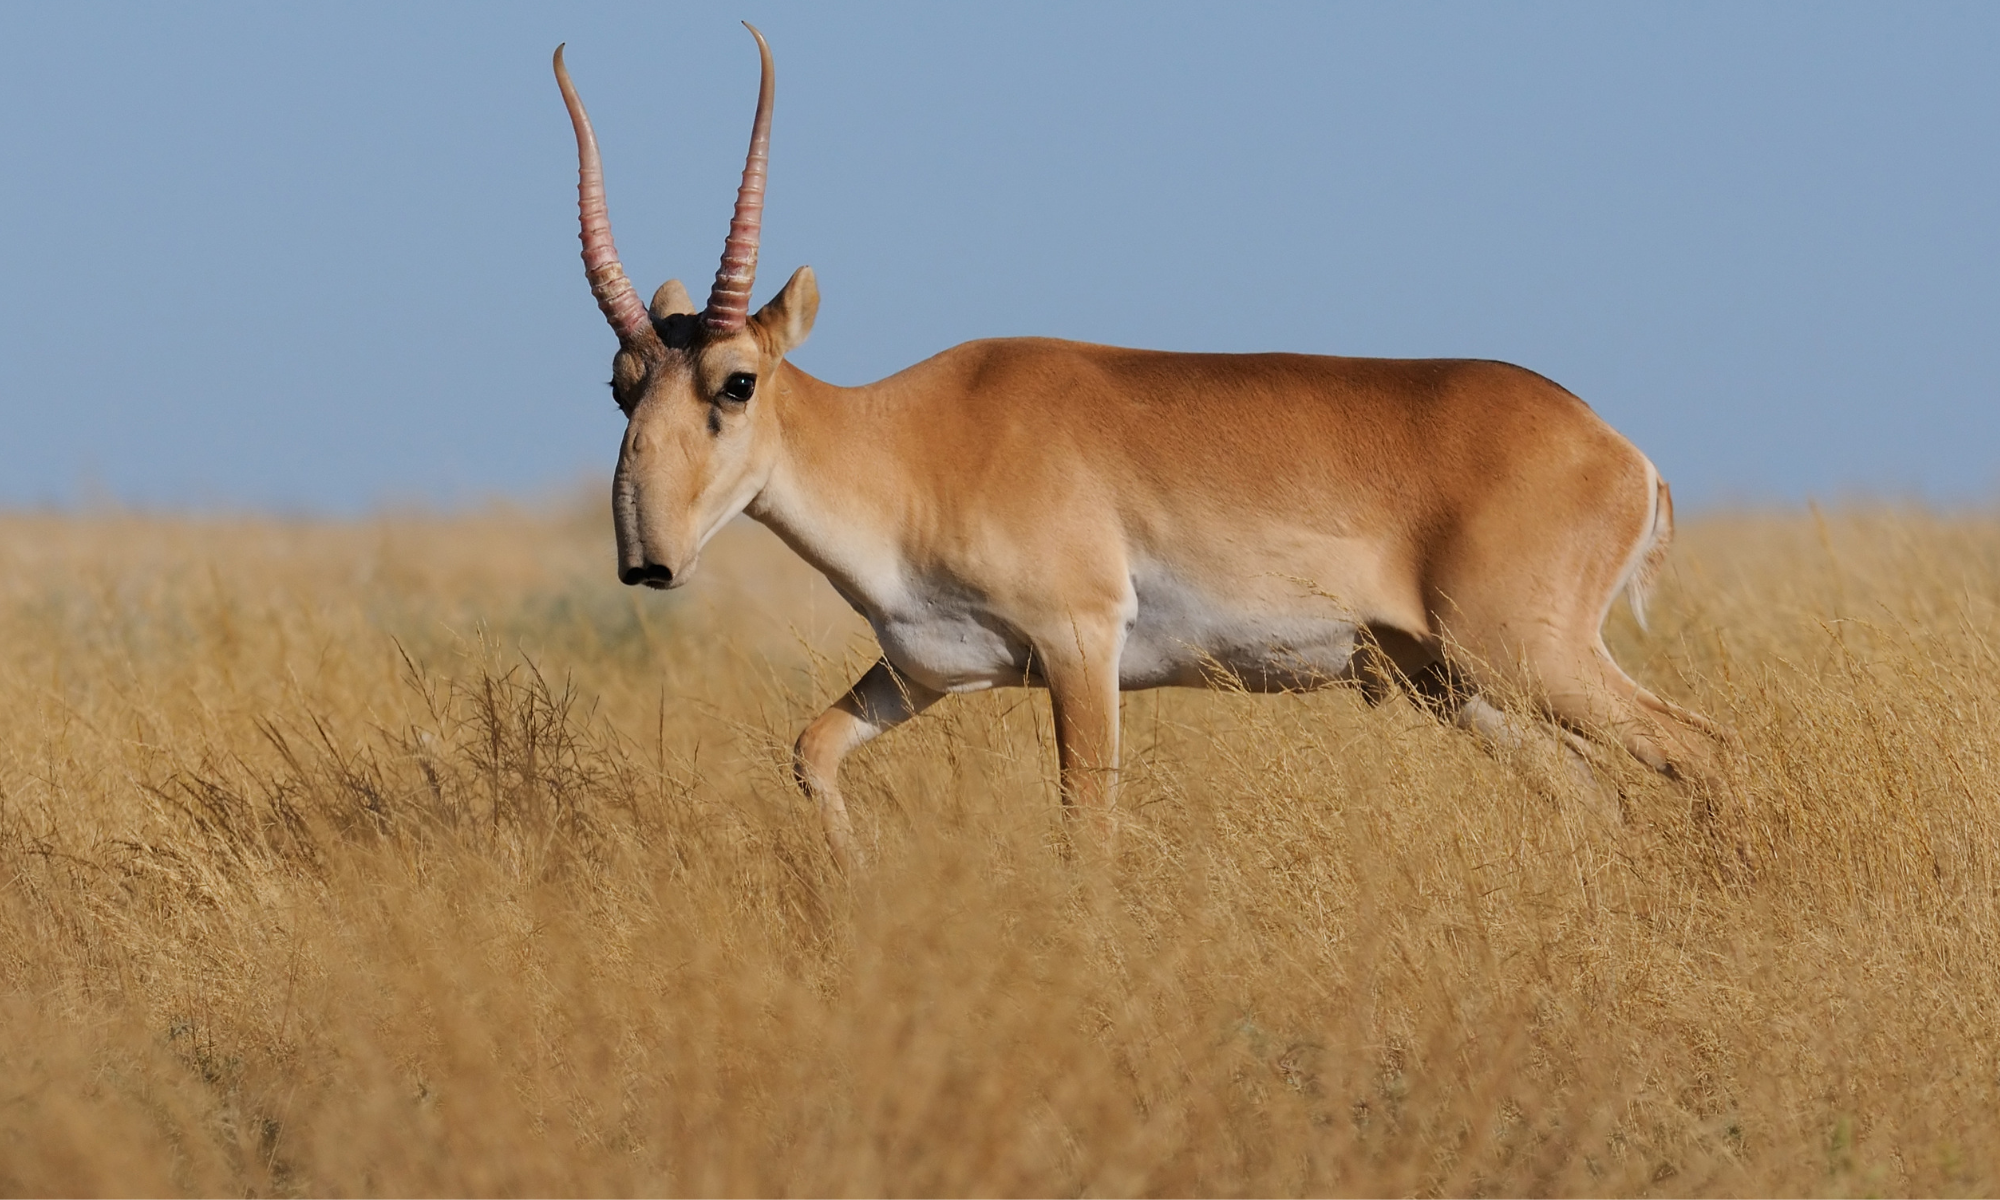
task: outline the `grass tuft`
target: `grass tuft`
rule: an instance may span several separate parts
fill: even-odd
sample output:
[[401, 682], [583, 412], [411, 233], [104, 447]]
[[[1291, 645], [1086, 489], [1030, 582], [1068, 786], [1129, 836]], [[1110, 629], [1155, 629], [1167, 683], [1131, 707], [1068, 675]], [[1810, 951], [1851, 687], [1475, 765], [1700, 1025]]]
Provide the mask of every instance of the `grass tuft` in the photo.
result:
[[1020, 691], [955, 698], [855, 755], [844, 779], [870, 869], [840, 878], [788, 773], [790, 739], [874, 657], [865, 626], [767, 534], [733, 527], [705, 554], [705, 576], [668, 597], [616, 586], [606, 521], [523, 511], [341, 523], [94, 516], [0, 517], [0, 1193], [1993, 1194], [2000, 1172], [2000, 519], [1885, 508], [1718, 516], [1687, 522], [1642, 637], [1621, 608], [1608, 636], [1634, 676], [1737, 729], [1739, 809], [1724, 813], [1610, 759], [1627, 820], [1547, 797], [1524, 771], [1397, 701], [1371, 711], [1346, 691], [1279, 697], [1158, 691], [1125, 698], [1127, 832], [1118, 861], [1089, 870], [1064, 858], [1046, 698]]

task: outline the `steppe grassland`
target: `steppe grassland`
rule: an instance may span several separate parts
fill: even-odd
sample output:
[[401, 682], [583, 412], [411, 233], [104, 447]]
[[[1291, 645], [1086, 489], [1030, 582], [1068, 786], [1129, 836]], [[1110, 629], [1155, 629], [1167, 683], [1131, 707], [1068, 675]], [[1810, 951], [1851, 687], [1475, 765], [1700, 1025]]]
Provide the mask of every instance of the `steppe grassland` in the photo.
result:
[[1019, 690], [953, 699], [850, 760], [847, 791], [874, 864], [852, 881], [834, 873], [785, 766], [790, 738], [874, 656], [865, 627], [805, 568], [754, 527], [726, 531], [690, 588], [665, 596], [616, 586], [606, 518], [582, 508], [325, 523], [100, 515], [0, 517], [0, 1191], [50, 1193], [1983, 1193], [2000, 1190], [2000, 661], [2000, 519], [1887, 510], [1714, 516], [1686, 522], [1644, 636], [1617, 610], [1609, 639], [1633, 674], [1739, 730], [1738, 804], [1708, 805], [1607, 757], [1625, 796], [1622, 827], [1538, 789], [1533, 763], [1497, 759], [1398, 700], [1372, 711], [1344, 691], [1278, 698], [1162, 691], [1126, 698], [1126, 838], [1109, 868], [1064, 857], [1046, 698]]

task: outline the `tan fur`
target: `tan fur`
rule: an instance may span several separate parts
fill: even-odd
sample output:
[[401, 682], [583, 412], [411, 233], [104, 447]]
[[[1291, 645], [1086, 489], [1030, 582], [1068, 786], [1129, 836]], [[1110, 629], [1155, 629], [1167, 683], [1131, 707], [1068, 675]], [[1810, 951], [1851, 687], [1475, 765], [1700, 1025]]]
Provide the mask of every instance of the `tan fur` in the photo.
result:
[[[1622, 590], [1638, 608], [1672, 531], [1669, 493], [1645, 458], [1571, 393], [1524, 369], [1495, 362], [1163, 353], [1033, 338], [966, 343], [866, 388], [834, 388], [783, 362], [810, 330], [819, 293], [803, 268], [743, 332], [714, 341], [673, 325], [686, 293], [670, 283], [654, 301], [661, 342], [617, 370], [619, 399], [630, 415], [615, 488], [621, 568], [628, 581], [683, 584], [709, 534], [740, 510], [767, 524], [876, 626], [885, 659], [799, 738], [798, 778], [820, 804], [831, 848], [844, 863], [854, 854], [836, 775], [843, 755], [952, 691], [1013, 681], [1051, 689], [1064, 795], [1109, 820], [1117, 773], [1119, 688], [1214, 682], [1213, 663], [1237, 655], [1240, 682], [1265, 688], [1443, 671], [1443, 715], [1457, 721], [1475, 698], [1528, 703], [1539, 717], [1622, 744], [1652, 768], [1701, 780], [1715, 774], [1708, 722], [1662, 703], [1618, 670], [1599, 639], [1604, 611]], [[1342, 621], [1363, 632], [1345, 666], [1319, 679], [1283, 641], [1294, 632], [1328, 641], [1309, 663], [1340, 665]], [[726, 399], [724, 382], [739, 371], [758, 377], [748, 404]]]

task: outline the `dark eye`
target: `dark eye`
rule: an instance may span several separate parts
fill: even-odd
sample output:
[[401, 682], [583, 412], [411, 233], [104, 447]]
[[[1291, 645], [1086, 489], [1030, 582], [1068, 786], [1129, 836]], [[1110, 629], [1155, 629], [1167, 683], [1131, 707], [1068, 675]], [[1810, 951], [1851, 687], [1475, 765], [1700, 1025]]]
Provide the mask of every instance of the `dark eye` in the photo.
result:
[[756, 376], [750, 373], [738, 372], [728, 376], [723, 385], [722, 393], [725, 398], [738, 402], [747, 402], [753, 395], [756, 384]]

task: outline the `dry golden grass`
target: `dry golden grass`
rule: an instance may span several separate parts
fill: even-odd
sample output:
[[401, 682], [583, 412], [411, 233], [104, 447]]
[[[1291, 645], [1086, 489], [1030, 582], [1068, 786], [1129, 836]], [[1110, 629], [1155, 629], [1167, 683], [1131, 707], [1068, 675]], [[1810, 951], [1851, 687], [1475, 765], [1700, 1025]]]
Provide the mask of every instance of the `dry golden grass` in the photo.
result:
[[[1719, 517], [1688, 523], [1643, 638], [1617, 613], [1611, 640], [1634, 674], [1738, 728], [1743, 811], [1711, 815], [1671, 786], [1620, 766], [1628, 822], [1611, 828], [1398, 701], [1372, 712], [1344, 692], [1269, 698], [1172, 692], [1127, 697], [1127, 836], [1109, 870], [1064, 860], [1045, 697], [1018, 691], [952, 700], [851, 760], [848, 792], [874, 865], [851, 883], [834, 874], [784, 765], [790, 738], [872, 655], [864, 626], [761, 531], [730, 530], [691, 589], [665, 597], [614, 585], [607, 519], [498, 511], [341, 524], [119, 517], [0, 517], [0, 1191], [70, 1193], [1992, 1193], [2000, 1189], [2000, 519], [1888, 511]], [[1757, 869], [1732, 869], [1734, 840], [1747, 838]]]

